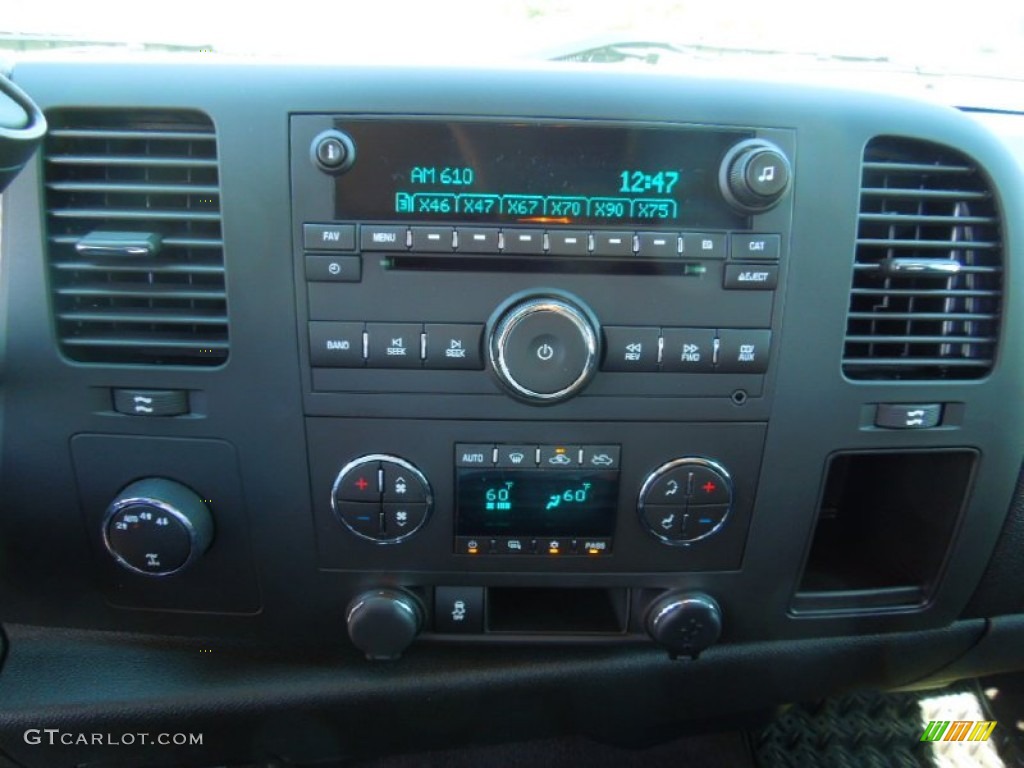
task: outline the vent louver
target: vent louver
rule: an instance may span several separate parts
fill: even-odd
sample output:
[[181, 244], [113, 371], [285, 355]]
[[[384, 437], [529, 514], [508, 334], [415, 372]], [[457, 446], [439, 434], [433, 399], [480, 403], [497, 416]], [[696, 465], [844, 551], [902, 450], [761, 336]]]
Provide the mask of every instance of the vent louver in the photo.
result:
[[842, 368], [848, 378], [882, 380], [958, 380], [984, 377], [992, 367], [996, 352], [1002, 291], [1002, 249], [999, 213], [988, 181], [973, 162], [960, 153], [939, 145], [917, 140], [883, 137], [872, 140], [865, 148], [854, 272]]
[[45, 144], [45, 177], [49, 260], [56, 328], [62, 351], [71, 359], [82, 362], [212, 366], [222, 364], [228, 356], [228, 331], [216, 140], [213, 124], [205, 114], [187, 111], [60, 110], [47, 115], [51, 128]]

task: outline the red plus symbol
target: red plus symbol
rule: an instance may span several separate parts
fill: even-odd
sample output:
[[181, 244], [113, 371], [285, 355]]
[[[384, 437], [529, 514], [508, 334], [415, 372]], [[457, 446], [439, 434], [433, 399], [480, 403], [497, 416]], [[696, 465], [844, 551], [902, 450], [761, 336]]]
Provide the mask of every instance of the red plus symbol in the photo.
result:
[[360, 491], [365, 491], [369, 484], [366, 478], [360, 477], [355, 484]]
[[713, 482], [709, 481], [703, 485], [702, 488], [705, 492], [709, 494], [716, 490], [716, 486]]

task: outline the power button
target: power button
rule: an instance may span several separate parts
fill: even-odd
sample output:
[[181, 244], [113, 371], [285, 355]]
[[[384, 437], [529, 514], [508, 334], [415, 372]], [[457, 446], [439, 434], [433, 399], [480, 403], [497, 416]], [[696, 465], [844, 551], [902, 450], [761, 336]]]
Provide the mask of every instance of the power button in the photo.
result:
[[514, 395], [529, 401], [541, 403], [557, 402], [575, 394], [588, 382], [596, 366], [598, 338], [592, 324], [580, 309], [561, 299], [538, 297], [514, 306], [504, 313], [493, 330], [489, 345], [490, 360], [499, 379]]

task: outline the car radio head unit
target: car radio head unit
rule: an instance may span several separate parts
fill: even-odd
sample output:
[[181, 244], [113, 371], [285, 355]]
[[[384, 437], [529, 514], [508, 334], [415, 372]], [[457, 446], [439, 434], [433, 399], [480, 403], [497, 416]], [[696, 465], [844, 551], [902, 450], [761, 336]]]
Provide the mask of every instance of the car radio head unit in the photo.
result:
[[743, 228], [745, 217], [730, 206], [719, 192], [719, 164], [729, 149], [752, 134], [736, 131], [599, 125], [563, 122], [537, 123], [410, 120], [394, 121], [340, 119], [336, 130], [360, 159], [336, 179], [336, 215], [338, 219], [460, 221], [494, 224], [538, 223], [575, 225], [688, 226], [721, 229]]

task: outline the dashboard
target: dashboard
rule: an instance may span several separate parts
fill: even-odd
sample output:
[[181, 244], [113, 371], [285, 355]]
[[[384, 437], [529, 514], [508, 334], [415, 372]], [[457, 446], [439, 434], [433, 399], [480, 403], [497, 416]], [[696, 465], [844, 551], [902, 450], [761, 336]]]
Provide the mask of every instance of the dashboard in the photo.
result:
[[[0, 620], [9, 625], [10, 655], [0, 679], [1, 720], [10, 731], [65, 703], [41, 669], [72, 669], [80, 653], [104, 659], [111, 689], [179, 702], [164, 673], [197, 683], [210, 673], [190, 644], [232, 649], [232, 674], [220, 668], [198, 709], [245, 734], [258, 729], [232, 685], [239, 674], [303, 707], [325, 699], [342, 714], [393, 689], [395, 711], [413, 711], [419, 696], [440, 695], [452, 718], [393, 747], [415, 748], [460, 737], [478, 707], [494, 712], [556, 689], [549, 703], [491, 738], [549, 733], [553, 718], [568, 729], [639, 727], [760, 710], [862, 684], [889, 687], [1022, 667], [1021, 474], [1023, 412], [1022, 169], [1004, 143], [971, 115], [944, 107], [879, 94], [794, 85], [556, 68], [489, 70], [26, 62], [12, 76], [46, 114], [47, 137], [3, 199]], [[352, 754], [377, 753], [382, 725], [357, 736], [342, 724]], [[607, 712], [557, 716], [586, 692]], [[718, 678], [744, 688], [743, 704], [714, 689]], [[478, 696], [459, 688], [482, 675], [495, 685]], [[674, 683], [694, 690], [694, 701], [674, 701]], [[90, 672], [73, 674], [87, 703]], [[139, 671], [140, 636], [153, 670]]]

